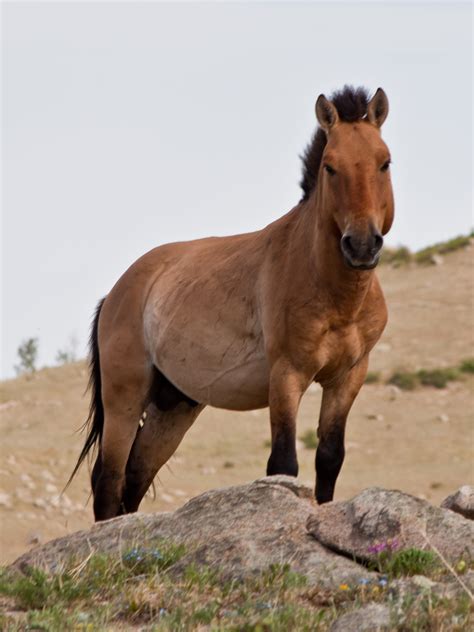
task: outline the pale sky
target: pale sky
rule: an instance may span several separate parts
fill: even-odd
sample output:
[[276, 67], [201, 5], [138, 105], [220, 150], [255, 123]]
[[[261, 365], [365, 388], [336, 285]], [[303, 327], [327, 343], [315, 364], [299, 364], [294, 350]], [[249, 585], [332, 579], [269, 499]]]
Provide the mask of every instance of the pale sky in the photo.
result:
[[66, 346], [72, 333], [80, 339], [79, 354], [84, 356], [91, 317], [96, 303], [138, 256], [155, 246], [170, 241], [256, 230], [290, 210], [299, 200], [300, 155], [315, 129], [314, 103], [319, 93], [329, 94], [347, 83], [385, 89], [390, 101], [390, 114], [382, 132], [393, 156], [392, 174], [396, 203], [396, 222], [386, 242], [416, 248], [469, 231], [472, 224], [472, 6], [468, 3], [289, 3], [35, 3], [2, 4], [2, 377], [12, 377], [17, 348], [23, 339], [37, 335], [40, 345], [39, 366], [53, 364], [57, 350]]

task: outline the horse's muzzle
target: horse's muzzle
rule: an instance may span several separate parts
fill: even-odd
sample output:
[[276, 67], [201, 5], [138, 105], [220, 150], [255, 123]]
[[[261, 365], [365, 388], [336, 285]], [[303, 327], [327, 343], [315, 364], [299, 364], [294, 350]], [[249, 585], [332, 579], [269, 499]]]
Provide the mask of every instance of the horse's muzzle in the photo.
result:
[[383, 238], [379, 231], [373, 231], [368, 235], [360, 236], [356, 234], [346, 233], [342, 236], [340, 244], [342, 253], [346, 264], [353, 269], [360, 270], [369, 270], [374, 268], [378, 264], [380, 257], [380, 252], [383, 245]]

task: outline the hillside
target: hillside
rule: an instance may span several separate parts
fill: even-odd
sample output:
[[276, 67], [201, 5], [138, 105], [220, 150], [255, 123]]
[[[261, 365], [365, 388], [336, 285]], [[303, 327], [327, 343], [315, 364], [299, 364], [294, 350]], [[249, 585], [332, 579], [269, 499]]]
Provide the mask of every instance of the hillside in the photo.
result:
[[[366, 385], [355, 404], [348, 424], [346, 461], [336, 489], [336, 500], [345, 499], [370, 486], [399, 489], [436, 503], [462, 484], [473, 483], [472, 452], [472, 415], [474, 408], [474, 376], [466, 372], [440, 389], [424, 385], [408, 392], [385, 383], [398, 368], [410, 371], [456, 366], [474, 354], [472, 317], [474, 248], [472, 244], [466, 248], [445, 255], [440, 265], [403, 265], [397, 268], [382, 266], [379, 272], [389, 307], [390, 321], [383, 338], [372, 354], [370, 371], [379, 373], [379, 383]], [[90, 526], [92, 519], [87, 468], [83, 469], [64, 496], [59, 496], [77, 457], [84, 438], [75, 432], [87, 417], [88, 397], [83, 395], [88, 380], [85, 362], [62, 367], [44, 369], [32, 377], [25, 376], [1, 383], [0, 405], [3, 460], [0, 472], [0, 518], [2, 526], [1, 562], [11, 561], [34, 544]], [[207, 409], [189, 432], [175, 455], [156, 481], [156, 500], [150, 495], [140, 507], [145, 512], [175, 509], [191, 497], [212, 488], [243, 483], [263, 476], [268, 455], [269, 427], [266, 410], [244, 413]], [[305, 395], [299, 415], [298, 436], [315, 429], [322, 391], [315, 386]], [[299, 444], [300, 480], [312, 486], [314, 477], [314, 449], [308, 449]]]

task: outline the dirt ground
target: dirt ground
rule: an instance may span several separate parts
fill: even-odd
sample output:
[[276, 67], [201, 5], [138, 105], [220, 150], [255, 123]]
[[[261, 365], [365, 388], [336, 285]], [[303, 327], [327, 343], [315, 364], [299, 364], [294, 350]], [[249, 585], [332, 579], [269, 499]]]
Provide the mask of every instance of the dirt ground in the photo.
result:
[[[31, 378], [22, 377], [0, 383], [1, 447], [0, 486], [1, 563], [9, 562], [33, 545], [91, 525], [92, 517], [87, 467], [83, 468], [65, 494], [60, 493], [72, 469], [84, 438], [75, 432], [86, 417], [89, 396], [83, 396], [87, 380], [85, 362], [62, 367], [44, 369]], [[336, 490], [336, 499], [348, 498], [369, 485], [400, 489], [436, 503], [463, 484], [474, 483], [473, 447], [474, 377], [468, 375], [461, 381], [451, 382], [446, 389], [423, 387], [409, 393], [384, 384], [364, 386], [349, 417], [346, 442], [347, 456]], [[372, 354], [370, 370], [380, 371], [386, 379], [397, 368], [414, 369], [456, 365], [463, 359], [474, 356], [473, 302], [474, 276], [474, 250], [472, 246], [445, 256], [441, 265], [423, 266], [382, 267], [379, 272], [389, 307], [390, 321], [383, 338]], [[267, 410], [239, 413], [208, 408], [200, 416], [167, 466], [160, 473], [156, 481], [156, 500], [150, 494], [140, 508], [146, 512], [172, 510], [193, 496], [210, 488], [247, 482], [264, 475], [268, 455], [269, 427]], [[298, 436], [316, 428], [322, 390], [315, 385], [305, 396], [299, 413]], [[307, 449], [299, 441], [300, 480], [312, 485], [314, 481], [314, 450]]]

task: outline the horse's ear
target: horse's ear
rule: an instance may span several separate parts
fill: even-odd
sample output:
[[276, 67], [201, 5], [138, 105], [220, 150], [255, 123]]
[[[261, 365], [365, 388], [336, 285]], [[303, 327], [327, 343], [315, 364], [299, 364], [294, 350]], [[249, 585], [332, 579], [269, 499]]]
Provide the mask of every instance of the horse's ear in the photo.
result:
[[333, 103], [328, 100], [323, 94], [320, 94], [316, 102], [315, 109], [317, 119], [322, 129], [327, 133], [338, 123], [339, 119], [337, 110]]
[[382, 88], [378, 88], [375, 94], [367, 105], [367, 117], [370, 122], [377, 127], [380, 128], [384, 122], [389, 112], [389, 103], [386, 94]]

